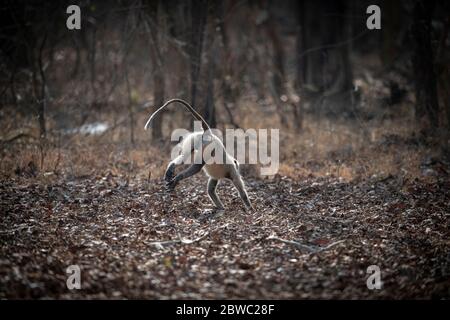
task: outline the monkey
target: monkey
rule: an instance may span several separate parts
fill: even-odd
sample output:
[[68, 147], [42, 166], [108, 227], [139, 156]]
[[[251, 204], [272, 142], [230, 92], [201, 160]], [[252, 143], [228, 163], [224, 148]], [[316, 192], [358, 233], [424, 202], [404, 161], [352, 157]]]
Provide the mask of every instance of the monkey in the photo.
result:
[[[173, 191], [180, 181], [188, 178], [203, 170], [208, 177], [207, 189], [208, 195], [217, 210], [225, 210], [224, 205], [217, 195], [216, 190], [220, 180], [225, 179], [231, 180], [238, 192], [245, 206], [246, 210], [254, 210], [249, 198], [242, 178], [239, 169], [239, 162], [227, 152], [221, 140], [214, 134], [205, 119], [187, 102], [181, 99], [171, 99], [165, 103], [152, 114], [147, 121], [144, 127], [145, 131], [149, 127], [151, 127], [151, 123], [154, 118], [159, 112], [170, 104], [177, 102], [183, 105], [190, 112], [192, 116], [202, 124], [203, 132], [194, 132], [187, 135], [183, 139], [179, 144], [181, 154], [171, 161], [168, 165], [164, 175], [164, 179], [169, 190]], [[175, 175], [175, 170], [176, 166], [180, 165], [189, 157], [195, 156], [195, 153], [199, 152], [212, 143], [215, 148], [219, 148], [223, 153], [223, 158], [221, 163], [209, 163], [202, 153], [201, 163], [195, 163], [186, 169]]]

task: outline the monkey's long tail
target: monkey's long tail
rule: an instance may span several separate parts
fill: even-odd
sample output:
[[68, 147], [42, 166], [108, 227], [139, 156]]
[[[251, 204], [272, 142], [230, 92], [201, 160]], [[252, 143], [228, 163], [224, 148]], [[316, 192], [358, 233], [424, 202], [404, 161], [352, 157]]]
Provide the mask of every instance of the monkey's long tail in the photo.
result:
[[211, 129], [208, 124], [205, 120], [190, 104], [185, 101], [181, 99], [171, 99], [153, 113], [149, 118], [145, 125], [144, 129], [147, 130], [147, 129], [150, 125], [154, 117], [163, 109], [170, 104], [176, 102], [183, 104], [191, 113], [196, 119], [202, 122], [202, 126], [204, 131], [208, 131], [207, 130], [211, 131]]

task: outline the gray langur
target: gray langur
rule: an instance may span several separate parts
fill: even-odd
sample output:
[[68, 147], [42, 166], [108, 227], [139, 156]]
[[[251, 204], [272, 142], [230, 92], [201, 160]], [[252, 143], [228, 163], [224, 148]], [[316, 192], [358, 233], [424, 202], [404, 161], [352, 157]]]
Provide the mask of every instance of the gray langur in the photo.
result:
[[[151, 115], [144, 127], [147, 130], [155, 116], [163, 109], [170, 104], [176, 102], [180, 103], [190, 111], [194, 118], [202, 123], [203, 132], [196, 132], [190, 133], [182, 139], [179, 145], [181, 151], [180, 155], [170, 162], [166, 169], [164, 178], [169, 189], [173, 190], [180, 181], [190, 177], [202, 170], [209, 176], [207, 187], [208, 194], [217, 209], [223, 210], [224, 206], [216, 193], [216, 189], [218, 184], [221, 179], [228, 179], [232, 181], [247, 209], [253, 209], [251, 204], [243, 181], [239, 172], [239, 164], [237, 160], [227, 153], [222, 141], [214, 134], [209, 126], [202, 116], [189, 104], [185, 101], [180, 99], [173, 99], [168, 101]], [[195, 163], [186, 169], [175, 175], [175, 167], [185, 162], [185, 160], [199, 152], [208, 146], [215, 148], [212, 150], [219, 150], [223, 152], [223, 161], [219, 164], [206, 160], [204, 154], [201, 155], [201, 163]]]

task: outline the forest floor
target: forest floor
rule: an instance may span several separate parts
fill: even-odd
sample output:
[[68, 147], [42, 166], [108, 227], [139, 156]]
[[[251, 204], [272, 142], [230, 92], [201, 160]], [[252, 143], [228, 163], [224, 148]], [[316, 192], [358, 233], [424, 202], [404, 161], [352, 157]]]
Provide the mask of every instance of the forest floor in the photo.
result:
[[[344, 299], [407, 298], [450, 298], [450, 237], [449, 226], [450, 204], [450, 180], [448, 176], [433, 182], [406, 180], [391, 175], [381, 179], [365, 179], [349, 182], [330, 177], [297, 179], [279, 176], [272, 180], [246, 179], [250, 195], [255, 207], [254, 212], [246, 212], [231, 183], [223, 183], [219, 188], [219, 194], [227, 209], [223, 212], [214, 212], [205, 191], [206, 179], [202, 174], [180, 184], [174, 193], [168, 193], [159, 178], [130, 180], [110, 172], [104, 175], [77, 178], [57, 177], [44, 183], [31, 179], [10, 178], [0, 182], [0, 196], [2, 216], [0, 222], [0, 298], [103, 298], [214, 299], [247, 298], [251, 299], [332, 298]], [[66, 268], [71, 265], [79, 265], [81, 269], [81, 290], [68, 290]], [[382, 286], [380, 290], [370, 290], [367, 286], [367, 268], [372, 265], [380, 267]]]
[[[245, 299], [280, 299], [317, 298], [358, 299], [450, 298], [450, 140], [415, 133], [413, 125], [402, 119], [355, 126], [354, 122], [342, 123], [336, 120], [315, 122], [309, 118], [300, 134], [282, 130], [279, 173], [273, 177], [260, 178], [255, 167], [243, 167], [243, 175], [255, 210], [247, 213], [231, 182], [223, 182], [217, 192], [227, 208], [222, 212], [214, 212], [206, 191], [206, 176], [202, 173], [181, 182], [173, 193], [168, 192], [161, 180], [170, 154], [168, 145], [153, 143], [140, 131], [136, 131], [137, 142], [129, 143], [130, 132], [123, 126], [113, 126], [105, 134], [89, 136], [78, 134], [55, 135], [48, 145], [40, 145], [39, 140], [9, 139], [4, 133], [0, 145], [0, 298], [70, 298]], [[73, 264], [81, 268], [81, 290], [68, 290], [66, 283], [69, 275], [66, 271]], [[382, 284], [381, 289], [368, 289], [369, 266], [379, 267]], [[278, 127], [272, 117], [264, 118], [253, 116], [262, 128]], [[258, 128], [242, 116], [241, 121], [246, 128]], [[146, 118], [142, 115], [137, 127], [142, 128]], [[17, 118], [17, 130], [24, 127]], [[10, 128], [5, 123], [0, 128]]]

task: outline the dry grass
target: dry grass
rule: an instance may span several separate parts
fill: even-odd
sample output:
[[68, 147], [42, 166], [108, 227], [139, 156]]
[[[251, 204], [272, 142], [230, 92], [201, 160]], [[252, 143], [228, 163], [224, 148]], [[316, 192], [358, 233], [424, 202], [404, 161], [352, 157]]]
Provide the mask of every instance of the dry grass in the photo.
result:
[[[334, 177], [347, 181], [358, 180], [373, 177], [385, 177], [391, 175], [398, 175], [410, 179], [429, 179], [421, 173], [420, 165], [424, 158], [435, 154], [439, 151], [429, 146], [411, 143], [416, 135], [412, 121], [403, 117], [393, 120], [362, 122], [355, 120], [316, 120], [311, 116], [306, 116], [301, 133], [297, 133], [293, 128], [282, 128], [276, 110], [266, 110], [254, 102], [241, 101], [236, 117], [243, 128], [280, 128], [280, 165], [278, 174], [295, 179], [307, 177]], [[20, 140], [4, 145], [0, 167], [0, 173], [3, 178], [10, 178], [20, 176], [29, 178], [48, 177], [61, 174], [76, 178], [88, 175], [98, 175], [111, 174], [132, 177], [157, 179], [161, 178], [170, 155], [170, 144], [152, 142], [148, 134], [142, 128], [148, 113], [144, 111], [136, 114], [135, 145], [130, 144], [130, 130], [126, 122], [102, 136], [92, 136], [76, 135], [58, 137], [50, 134], [49, 141], [44, 144], [31, 140]], [[7, 124], [6, 116], [0, 125], [9, 131], [2, 134], [5, 140], [21, 131], [36, 136], [37, 132], [35, 120], [28, 118], [18, 118], [15, 125]], [[174, 112], [170, 116], [176, 119], [170, 126], [188, 127], [186, 117], [177, 117], [182, 113], [174, 107], [168, 112]], [[126, 118], [126, 110], [122, 116], [102, 114], [101, 118], [111, 124], [116, 118]], [[259, 171], [257, 166], [245, 172], [256, 177]], [[167, 140], [169, 135], [166, 130]], [[26, 128], [20, 130], [14, 128]]]

